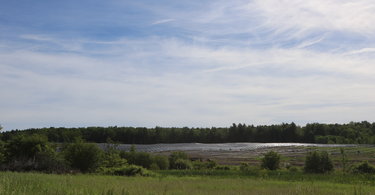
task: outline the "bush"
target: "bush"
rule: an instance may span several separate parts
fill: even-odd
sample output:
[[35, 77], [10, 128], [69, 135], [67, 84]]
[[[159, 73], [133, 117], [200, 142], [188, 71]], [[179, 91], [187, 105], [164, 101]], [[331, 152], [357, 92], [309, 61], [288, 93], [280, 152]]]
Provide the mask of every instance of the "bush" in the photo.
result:
[[205, 169], [214, 169], [217, 165], [218, 164], [214, 161], [209, 159], [208, 160], [203, 162], [201, 161], [194, 161], [192, 162], [194, 169], [200, 170]]
[[160, 170], [159, 166], [155, 163], [153, 163], [151, 164], [149, 169], [152, 170]]
[[67, 163], [58, 154], [53, 146], [49, 143], [47, 137], [42, 135], [38, 135], [34, 134], [29, 136], [16, 136], [11, 139], [7, 144], [1, 144], [0, 148], [5, 155], [0, 155], [2, 163], [2, 169], [6, 170], [19, 171], [29, 171], [33, 170], [46, 172], [51, 173], [62, 173], [67, 171], [68, 167]]
[[175, 170], [176, 169], [192, 169], [192, 164], [190, 160], [182, 159], [177, 159], [174, 163]]
[[35, 159], [36, 155], [41, 152], [50, 152], [54, 151], [54, 150], [49, 143], [47, 137], [45, 136], [39, 135], [33, 134], [35, 135], [27, 136], [16, 136], [11, 139], [6, 146], [7, 157], [7, 161], [27, 161], [31, 159]]
[[131, 164], [141, 166], [145, 168], [150, 168], [150, 167], [153, 162], [152, 156], [149, 153], [143, 152], [129, 151], [131, 152], [125, 152], [121, 153], [121, 157], [126, 159], [129, 164]]
[[135, 160], [134, 164], [137, 165], [141, 166], [145, 168], [150, 168], [150, 167], [153, 162], [152, 156], [148, 153], [144, 152], [137, 152], [135, 156]]
[[146, 169], [140, 166], [134, 165], [129, 165], [127, 166], [122, 166], [124, 167], [109, 169], [111, 170], [110, 173], [114, 175], [127, 176], [153, 176], [154, 174]]
[[205, 163], [204, 161], [205, 168], [210, 169], [214, 169], [217, 165], [217, 163], [213, 160], [208, 159]]
[[365, 161], [363, 162], [353, 166], [351, 169], [351, 172], [357, 174], [371, 174], [375, 173], [375, 167], [368, 163], [368, 161]]
[[262, 159], [261, 167], [264, 169], [273, 170], [279, 169], [280, 167], [280, 156], [277, 152], [271, 151], [267, 153], [266, 153]]
[[305, 172], [310, 173], [324, 173], [329, 172], [333, 170], [333, 165], [332, 161], [329, 156], [327, 152], [323, 151], [324, 152], [320, 152], [314, 151], [315, 152], [310, 152], [306, 157], [304, 169]]
[[126, 159], [121, 158], [119, 151], [115, 150], [109, 150], [111, 151], [106, 151], [103, 157], [103, 159], [100, 166], [103, 167], [109, 168], [112, 167], [121, 167], [125, 165], [127, 165], [127, 163]]
[[224, 165], [218, 165], [220, 166], [216, 166], [215, 169], [218, 170], [230, 170], [231, 169], [230, 166]]
[[133, 146], [130, 152], [121, 152], [120, 155], [122, 158], [126, 159], [129, 164], [131, 164], [141, 166], [148, 169], [159, 169], [164, 170], [169, 168], [169, 162], [168, 157], [159, 155], [155, 156], [150, 155], [149, 153], [143, 152], [136, 152], [134, 147]]
[[159, 155], [157, 155], [153, 157], [153, 161], [155, 165], [156, 164], [160, 170], [165, 170], [169, 168], [169, 162], [168, 157]]
[[296, 167], [292, 166], [288, 168], [289, 171], [294, 173], [299, 171], [300, 170]]
[[35, 162], [34, 170], [50, 173], [64, 173], [68, 172], [69, 168], [69, 166], [65, 159], [60, 156], [57, 152], [41, 152], [36, 155]]
[[247, 175], [256, 175], [256, 176], [260, 174], [260, 170], [261, 171], [259, 167], [252, 166], [247, 163], [241, 163], [240, 167], [240, 171], [246, 174]]
[[177, 151], [179, 152], [173, 152], [169, 157], [170, 168], [173, 169], [178, 169], [177, 164], [176, 165], [177, 160], [181, 159], [182, 160], [189, 161], [188, 158], [187, 154], [183, 152]]
[[96, 144], [92, 144], [86, 143], [79, 142], [71, 144], [70, 144], [63, 150], [63, 154], [66, 160], [70, 165], [71, 167], [79, 170], [82, 172], [93, 172], [98, 168], [101, 163], [101, 161], [103, 156], [103, 152]]

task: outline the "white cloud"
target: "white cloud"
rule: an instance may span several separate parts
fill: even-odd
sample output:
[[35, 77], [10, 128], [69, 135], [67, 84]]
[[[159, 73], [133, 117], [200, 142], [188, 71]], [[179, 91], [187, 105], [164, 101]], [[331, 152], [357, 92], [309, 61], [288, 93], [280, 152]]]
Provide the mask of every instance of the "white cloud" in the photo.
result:
[[352, 32], [369, 36], [373, 36], [375, 32], [375, 26], [372, 24], [375, 19], [375, 2], [370, 0], [363, 0], [359, 1], [351, 0], [317, 0], [313, 1], [293, 0], [286, 0], [282, 1], [274, 0], [256, 0], [248, 4], [246, 8], [247, 11], [252, 12], [255, 10], [264, 18], [264, 25], [278, 30], [279, 31], [295, 30], [298, 32], [321, 30], [328, 30], [337, 31]]
[[337, 33], [337, 32], [354, 34], [371, 38], [375, 35], [375, 27], [372, 22], [375, 21], [375, 2], [371, 0], [316, 0], [312, 1], [296, 0], [242, 0], [226, 1], [223, 0], [211, 2], [204, 4], [202, 9], [192, 10], [185, 10], [163, 9], [157, 14], [177, 19], [180, 23], [172, 25], [183, 29], [195, 31], [207, 36], [219, 35], [222, 36], [245, 34], [249, 37], [261, 37], [260, 41], [264, 41], [266, 35], [268, 40], [276, 42], [281, 41], [276, 39], [299, 39], [318, 34]]
[[352, 51], [345, 53], [347, 55], [360, 54], [373, 53], [375, 52], [375, 48], [363, 48], [358, 50]]
[[374, 59], [364, 59], [357, 55], [346, 55], [334, 53], [322, 53], [299, 48], [285, 49], [254, 49], [214, 48], [196, 45], [174, 39], [162, 39], [152, 38], [145, 40], [119, 40], [128, 44], [113, 43], [102, 49], [104, 55], [108, 55], [107, 50], [111, 51], [111, 57], [86, 56], [69, 53], [49, 53], [38, 51], [26, 51], [2, 52], [1, 59], [0, 87], [5, 93], [0, 97], [2, 110], [0, 114], [5, 126], [29, 127], [36, 126], [71, 126], [99, 125], [170, 126], [227, 126], [234, 122], [261, 124], [295, 121], [302, 123], [314, 121], [327, 122], [347, 122], [347, 120], [372, 120], [373, 116], [375, 92], [373, 75], [375, 74]]

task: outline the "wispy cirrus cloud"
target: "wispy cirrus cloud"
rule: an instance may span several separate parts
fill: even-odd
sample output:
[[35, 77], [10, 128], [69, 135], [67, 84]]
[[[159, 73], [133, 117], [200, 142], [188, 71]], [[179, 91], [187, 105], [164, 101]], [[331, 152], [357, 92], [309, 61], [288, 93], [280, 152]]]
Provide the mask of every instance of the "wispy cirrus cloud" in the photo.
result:
[[284, 1], [265, 0], [265, 1], [258, 0], [249, 3], [244, 10], [251, 12], [256, 9], [260, 15], [266, 20], [264, 25], [275, 29], [279, 31], [283, 31], [294, 30], [298, 32], [315, 31], [313, 30], [323, 31], [327, 30], [334, 31], [341, 31], [353, 33], [357, 33], [363, 35], [370, 36], [375, 33], [375, 27], [371, 24], [375, 17], [375, 3], [369, 0], [359, 1], [346, 0], [346, 1], [335, 0], [321, 1], [320, 0], [308, 2], [300, 0]]
[[155, 25], [162, 24], [175, 21], [174, 19], [165, 19], [161, 20], [158, 20], [152, 23], [152, 25]]

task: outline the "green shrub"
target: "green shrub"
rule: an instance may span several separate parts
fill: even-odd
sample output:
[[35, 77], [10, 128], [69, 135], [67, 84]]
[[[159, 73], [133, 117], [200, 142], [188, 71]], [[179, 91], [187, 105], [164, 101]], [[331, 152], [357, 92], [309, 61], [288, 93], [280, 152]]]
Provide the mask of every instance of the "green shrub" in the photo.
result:
[[169, 157], [170, 168], [173, 169], [178, 169], [177, 163], [176, 165], [177, 160], [182, 159], [180, 160], [190, 161], [188, 160], [188, 156], [187, 154], [183, 152], [177, 151], [178, 152], [173, 152]]
[[95, 144], [93, 144], [78, 142], [76, 143], [70, 144], [63, 150], [63, 154], [66, 160], [72, 168], [80, 170], [82, 172], [93, 172], [98, 168], [101, 163], [101, 162], [103, 155], [103, 151]]
[[120, 156], [125, 159], [126, 159], [129, 164], [131, 164], [141, 166], [148, 169], [155, 169], [157, 165], [158, 169], [164, 170], [169, 168], [169, 162], [168, 157], [159, 155], [155, 156], [152, 156], [151, 154], [144, 152], [136, 152], [134, 147], [133, 146], [130, 152], [120, 152]]
[[56, 152], [54, 151], [50, 151], [52, 152], [40, 152], [36, 155], [35, 160], [34, 170], [50, 173], [67, 173], [70, 168], [68, 164], [64, 158]]
[[134, 164], [137, 165], [141, 166], [145, 168], [150, 168], [150, 167], [153, 162], [152, 156], [148, 153], [144, 152], [137, 152], [135, 156], [135, 160]]
[[374, 174], [375, 172], [375, 167], [368, 163], [368, 161], [365, 161], [360, 163], [356, 165], [355, 165], [351, 168], [351, 172], [357, 174]]
[[205, 163], [204, 161], [205, 168], [210, 169], [214, 169], [217, 165], [217, 163], [213, 160], [208, 159]]
[[106, 151], [104, 155], [100, 165], [102, 167], [108, 167], [106, 168], [115, 167], [121, 167], [125, 165], [127, 165], [127, 163], [126, 159], [121, 158], [121, 157], [117, 151]]
[[241, 163], [240, 166], [240, 171], [245, 171], [251, 166], [247, 163]]
[[140, 166], [134, 165], [127, 165], [129, 166], [125, 166], [117, 168], [110, 169], [111, 171], [110, 173], [114, 175], [127, 176], [152, 176], [155, 174]]
[[176, 169], [192, 169], [192, 164], [190, 160], [182, 159], [177, 159], [174, 163], [175, 170]]
[[192, 163], [193, 169], [198, 170], [200, 170], [205, 169], [204, 162], [198, 160], [196, 161], [192, 161]]
[[264, 169], [273, 170], [279, 169], [280, 167], [280, 156], [277, 152], [271, 151], [267, 153], [266, 153], [262, 159], [261, 167]]
[[152, 170], [160, 170], [159, 166], [155, 163], [153, 163], [151, 164], [149, 169]]
[[256, 175], [256, 176], [260, 174], [261, 171], [259, 167], [252, 166], [247, 163], [241, 163], [240, 167], [240, 171], [245, 174], [248, 175]]
[[153, 163], [157, 165], [160, 170], [165, 170], [169, 168], [169, 161], [167, 156], [157, 155], [153, 157]]
[[149, 153], [143, 152], [136, 152], [134, 149], [133, 151], [127, 152], [125, 152], [121, 153], [121, 157], [126, 159], [129, 164], [131, 164], [141, 166], [145, 168], [150, 168], [151, 164], [153, 163], [153, 159], [151, 155]]
[[291, 166], [287, 169], [291, 172], [298, 172], [299, 170], [297, 167]]
[[48, 141], [47, 137], [42, 135], [33, 134], [29, 136], [16, 136], [12, 138], [9, 142], [5, 144], [1, 144], [0, 149], [3, 155], [0, 155], [2, 163], [2, 169], [16, 171], [29, 171], [33, 170], [46, 172], [53, 173], [62, 173], [67, 171], [68, 166], [65, 160], [58, 155], [55, 148]]
[[209, 159], [206, 161], [202, 161], [204, 162], [197, 160], [192, 162], [194, 169], [198, 170], [209, 169], [214, 169], [217, 165], [218, 164], [214, 161]]
[[11, 139], [6, 146], [7, 158], [8, 161], [15, 161], [13, 160], [20, 161], [26, 161], [30, 159], [34, 159], [37, 154], [41, 152], [49, 152], [54, 151], [54, 150], [49, 143], [47, 138], [48, 137], [40, 135], [35, 134], [28, 136], [16, 136]]
[[324, 152], [320, 152], [314, 151], [315, 152], [310, 152], [306, 157], [304, 169], [305, 172], [310, 173], [324, 173], [329, 172], [333, 170], [333, 165], [332, 161], [329, 156], [327, 152], [323, 151]]
[[231, 167], [226, 165], [219, 165], [214, 168], [217, 170], [231, 170]]

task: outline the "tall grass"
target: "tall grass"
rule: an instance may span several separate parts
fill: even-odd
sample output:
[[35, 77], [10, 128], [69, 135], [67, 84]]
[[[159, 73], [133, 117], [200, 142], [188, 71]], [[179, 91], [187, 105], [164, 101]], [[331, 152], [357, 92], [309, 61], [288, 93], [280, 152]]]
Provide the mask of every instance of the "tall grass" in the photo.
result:
[[275, 171], [263, 170], [259, 168], [255, 167], [250, 167], [250, 169], [244, 171], [238, 170], [168, 170], [158, 171], [157, 173], [162, 176], [189, 177], [227, 178], [237, 178], [261, 180], [275, 180], [291, 182], [299, 181], [310, 182], [320, 181], [325, 182], [335, 183], [363, 185], [370, 185], [375, 186], [375, 174], [348, 174], [340, 172], [335, 172], [324, 174], [308, 174], [301, 171], [297, 171], [279, 170]]
[[262, 178], [242, 177], [225, 177], [187, 176], [180, 177], [172, 176], [146, 177], [128, 177], [114, 176], [92, 175], [61, 175], [30, 173], [22, 173], [0, 172], [0, 194], [14, 195], [23, 194], [27, 195], [31, 194], [40, 195], [46, 194], [77, 195], [96, 194], [101, 195], [124, 194], [274, 194], [366, 194], [375, 194], [375, 188], [371, 185], [359, 184], [345, 184], [326, 181], [312, 180], [314, 181], [287, 181]]

